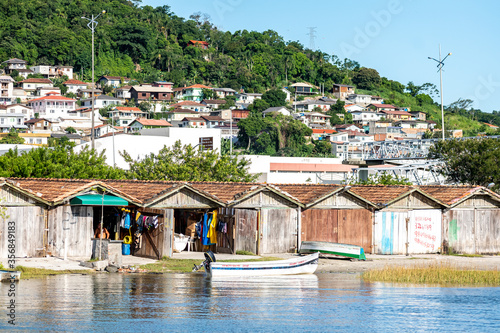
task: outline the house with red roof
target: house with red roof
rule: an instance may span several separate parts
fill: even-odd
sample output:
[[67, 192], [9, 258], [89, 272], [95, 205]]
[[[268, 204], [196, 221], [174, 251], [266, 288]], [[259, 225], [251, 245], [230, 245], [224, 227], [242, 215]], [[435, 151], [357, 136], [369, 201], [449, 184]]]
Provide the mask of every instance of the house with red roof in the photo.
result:
[[47, 119], [55, 120], [61, 117], [67, 117], [69, 112], [76, 110], [76, 100], [62, 96], [53, 94], [49, 94], [43, 97], [37, 98], [31, 100], [27, 103], [28, 107], [32, 108], [35, 114], [39, 113], [39, 117], [49, 118]]
[[143, 129], [162, 128], [171, 127], [172, 125], [168, 122], [165, 120], [150, 119], [142, 118], [137, 118], [128, 126], [129, 132], [138, 132]]
[[405, 111], [397, 111], [381, 110], [380, 112], [386, 119], [398, 121], [399, 120], [410, 120], [412, 119], [412, 115], [409, 112]]
[[68, 88], [67, 93], [73, 93], [76, 95], [78, 94], [79, 90], [88, 88], [86, 83], [79, 80], [73, 79], [71, 79], [66, 81], [62, 84]]
[[200, 47], [202, 49], [208, 49], [209, 47], [209, 43], [205, 41], [190, 40], [187, 45], [189, 46]]
[[337, 133], [337, 131], [333, 129], [317, 129], [313, 128], [311, 138], [315, 140], [323, 140], [328, 136]]
[[200, 117], [185, 117], [179, 125], [179, 127], [188, 128], [207, 128], [206, 120], [205, 120]]
[[118, 126], [127, 126], [131, 124], [134, 120], [138, 118], [145, 117], [146, 113], [142, 111], [136, 107], [128, 107], [116, 106], [110, 111], [108, 113], [109, 118], [112, 119], [114, 124]]
[[53, 83], [50, 79], [38, 78], [30, 78], [24, 80], [20, 82], [22, 89], [25, 91], [28, 98], [31, 97], [35, 96], [37, 88], [43, 87], [45, 88], [50, 87], [54, 87]]
[[170, 108], [178, 109], [177, 108], [189, 109], [193, 111], [200, 112], [207, 112], [209, 108], [208, 107], [207, 105], [203, 104], [193, 101], [183, 101], [170, 105]]
[[368, 106], [367, 104], [367, 109], [371, 109], [377, 112], [384, 111], [396, 111], [397, 109], [397, 107], [393, 105], [389, 104], [369, 104]]
[[187, 101], [194, 101], [201, 102], [204, 98], [203, 93], [203, 89], [212, 89], [211, 87], [200, 84], [196, 84], [183, 88], [182, 94], [182, 98]]

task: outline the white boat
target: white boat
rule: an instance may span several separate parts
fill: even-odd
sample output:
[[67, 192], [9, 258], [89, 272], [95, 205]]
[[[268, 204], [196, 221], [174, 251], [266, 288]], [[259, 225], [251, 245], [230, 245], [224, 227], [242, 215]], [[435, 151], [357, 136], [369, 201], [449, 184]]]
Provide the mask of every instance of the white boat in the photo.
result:
[[296, 257], [289, 259], [274, 261], [239, 262], [216, 262], [215, 257], [212, 252], [208, 251], [205, 255], [206, 259], [203, 263], [193, 269], [194, 271], [204, 266], [206, 274], [213, 277], [226, 276], [267, 276], [284, 275], [307, 274], [311, 274], [316, 271], [318, 264], [319, 253], [314, 253], [309, 255]]
[[311, 253], [315, 253], [319, 252], [324, 254], [328, 254], [346, 257], [352, 258], [360, 260], [366, 260], [366, 256], [362, 247], [356, 245], [336, 243], [329, 242], [315, 241], [303, 241], [300, 248], [299, 253], [306, 254]]
[[17, 281], [19, 280], [21, 275], [21, 271], [12, 271], [0, 270], [0, 281], [2, 281], [9, 282], [13, 280]]

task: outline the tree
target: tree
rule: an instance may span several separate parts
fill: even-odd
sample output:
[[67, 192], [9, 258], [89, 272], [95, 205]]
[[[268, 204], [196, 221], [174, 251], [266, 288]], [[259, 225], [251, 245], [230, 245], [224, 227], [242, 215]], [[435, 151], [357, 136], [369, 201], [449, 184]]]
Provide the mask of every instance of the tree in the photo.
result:
[[374, 69], [362, 67], [353, 76], [352, 81], [358, 88], [363, 89], [371, 89], [378, 86], [380, 82], [380, 76], [378, 72]]
[[99, 154], [94, 150], [92, 150], [87, 147], [76, 153], [66, 144], [57, 144], [54, 149], [42, 147], [25, 152], [19, 153], [17, 149], [11, 150], [0, 157], [0, 177], [43, 178], [91, 179], [124, 179], [124, 174], [123, 170], [108, 166], [105, 162], [104, 151]]
[[273, 89], [266, 91], [262, 96], [262, 100], [264, 100], [269, 106], [270, 107], [277, 107], [286, 105], [286, 93], [278, 89]]
[[76, 129], [75, 129], [72, 127], [68, 127], [65, 129], [66, 133], [71, 134], [73, 134], [77, 132]]
[[357, 178], [353, 178], [347, 181], [349, 184], [356, 185], [412, 185], [412, 183], [406, 178], [395, 175], [390, 174], [385, 171], [380, 174], [371, 175], [370, 174], [366, 180], [361, 180]]
[[491, 183], [498, 184], [494, 187], [499, 189], [500, 181], [500, 168], [498, 168], [498, 162], [500, 159], [500, 141], [495, 138], [489, 138], [485, 138], [457, 140], [459, 139], [447, 140], [441, 140], [437, 142], [430, 148], [428, 158], [443, 160], [446, 164], [446, 168], [441, 171], [452, 182], [466, 184], [486, 186]]
[[252, 113], [257, 114], [261, 114], [262, 112], [270, 107], [268, 103], [265, 100], [261, 99], [255, 99], [254, 101], [248, 108]]
[[242, 182], [250, 182], [256, 179], [259, 175], [250, 175], [248, 172], [249, 161], [243, 158], [237, 156], [223, 155], [219, 155], [217, 151], [211, 150], [204, 151], [200, 148], [196, 148], [190, 145], [183, 146], [179, 140], [171, 147], [165, 147], [161, 149], [157, 155], [151, 154], [137, 161], [133, 160], [127, 152], [119, 152], [129, 165], [129, 169], [126, 173], [128, 178], [144, 180], [199, 181]]
[[25, 140], [19, 136], [18, 132], [13, 128], [12, 128], [7, 135], [0, 140], [0, 143], [3, 144], [23, 144]]
[[203, 88], [202, 91], [202, 99], [211, 100], [211, 99], [215, 99], [217, 98], [217, 94], [211, 89]]

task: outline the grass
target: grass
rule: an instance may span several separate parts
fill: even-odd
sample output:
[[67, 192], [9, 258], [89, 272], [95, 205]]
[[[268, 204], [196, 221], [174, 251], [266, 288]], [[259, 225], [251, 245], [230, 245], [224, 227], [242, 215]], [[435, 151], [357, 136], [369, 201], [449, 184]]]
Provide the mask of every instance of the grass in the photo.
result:
[[[173, 259], [164, 257], [160, 260], [154, 263], [142, 265], [138, 268], [146, 270], [149, 272], [164, 273], [184, 273], [191, 272], [195, 264], [198, 265], [201, 263], [201, 260], [187, 259]], [[261, 257], [263, 258], [247, 260], [249, 259], [235, 260], [221, 260], [221, 262], [242, 262], [263, 261], [282, 260], [282, 258], [266, 257]]]
[[373, 270], [363, 273], [362, 278], [367, 281], [395, 282], [399, 283], [420, 284], [457, 285], [480, 286], [500, 286], [500, 271], [496, 270], [489, 270], [489, 271], [473, 269], [467, 270], [454, 266], [448, 263], [433, 263], [427, 265], [423, 264], [406, 267], [388, 267], [378, 270]]
[[255, 254], [253, 252], [241, 250], [239, 250], [235, 252], [237, 253], [235, 254], [240, 255], [250, 255], [255, 256]]
[[67, 274], [92, 274], [96, 272], [89, 270], [52, 270], [48, 269], [34, 268], [22, 266], [16, 266], [14, 271], [21, 271], [21, 279], [26, 279], [37, 278], [54, 275]]

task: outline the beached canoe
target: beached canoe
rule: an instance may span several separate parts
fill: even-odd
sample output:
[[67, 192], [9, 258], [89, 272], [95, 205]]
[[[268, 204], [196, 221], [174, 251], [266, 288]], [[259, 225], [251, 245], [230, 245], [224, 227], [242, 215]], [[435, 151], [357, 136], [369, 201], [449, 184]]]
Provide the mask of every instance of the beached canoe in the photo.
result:
[[206, 274], [213, 277], [224, 276], [267, 276], [284, 275], [307, 274], [312, 274], [317, 270], [319, 254], [315, 253], [304, 256], [299, 256], [289, 259], [274, 261], [239, 262], [216, 262], [214, 254], [210, 252], [211, 253], [205, 253], [206, 260], [199, 266], [195, 266], [195, 268], [200, 268], [203, 264]]
[[320, 253], [340, 256], [352, 258], [360, 260], [367, 260], [363, 248], [359, 246], [348, 244], [334, 243], [330, 242], [310, 241], [303, 241], [300, 248], [299, 253], [304, 254], [320, 252]]
[[7, 282], [9, 282], [13, 280], [18, 281], [20, 278], [21, 272], [19, 271], [12, 271], [0, 270], [0, 281]]

